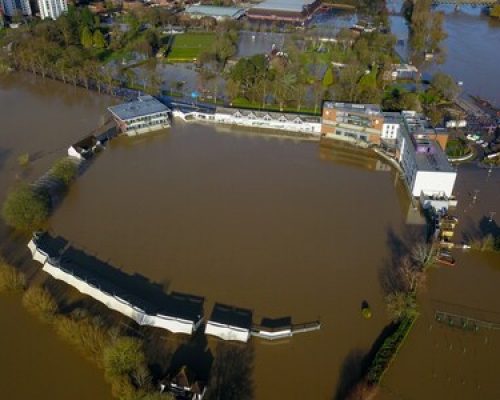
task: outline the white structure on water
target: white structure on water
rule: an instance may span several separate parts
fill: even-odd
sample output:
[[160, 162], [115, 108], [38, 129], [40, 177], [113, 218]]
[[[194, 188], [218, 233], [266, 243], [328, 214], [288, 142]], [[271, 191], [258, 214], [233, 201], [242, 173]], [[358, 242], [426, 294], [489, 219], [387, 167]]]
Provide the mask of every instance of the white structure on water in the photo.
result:
[[6, 16], [11, 17], [24, 15], [25, 16], [31, 16], [32, 12], [29, 0], [0, 0], [1, 7], [3, 10]]
[[51, 18], [51, 19], [55, 20], [64, 13], [68, 11], [68, 6], [66, 0], [38, 0], [38, 4], [40, 12], [41, 19]]
[[319, 117], [301, 114], [261, 111], [218, 107], [213, 112], [198, 110], [183, 111], [178, 109], [173, 111], [173, 116], [187, 121], [194, 120], [204, 121], [228, 125], [233, 125], [254, 128], [258, 128], [279, 130], [320, 137], [321, 133], [321, 121]]
[[246, 342], [249, 340], [252, 326], [252, 312], [248, 310], [220, 304], [215, 304], [215, 305], [210, 318], [207, 322], [205, 330], [205, 334], [216, 336], [222, 339], [227, 340]]
[[82, 293], [87, 295], [102, 303], [107, 307], [132, 319], [140, 325], [145, 325], [164, 329], [174, 333], [182, 333], [190, 335], [196, 331], [203, 321], [202, 308], [202, 300], [193, 296], [188, 296], [177, 293], [173, 293], [163, 300], [158, 310], [154, 311], [150, 304], [128, 293], [108, 280], [93, 273], [91, 263], [97, 263], [97, 270], [101, 269], [104, 264], [80, 251], [73, 248], [62, 238], [54, 238], [46, 234], [41, 235], [35, 235], [28, 245], [34, 259], [43, 265], [43, 270], [54, 278], [62, 281], [72, 286]]

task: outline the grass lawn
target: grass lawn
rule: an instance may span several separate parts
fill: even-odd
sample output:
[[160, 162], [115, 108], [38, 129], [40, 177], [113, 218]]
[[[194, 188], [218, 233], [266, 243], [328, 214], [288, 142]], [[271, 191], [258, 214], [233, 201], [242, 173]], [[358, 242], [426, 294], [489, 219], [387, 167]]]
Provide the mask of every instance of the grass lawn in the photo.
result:
[[185, 34], [176, 35], [173, 42], [172, 48], [168, 56], [168, 61], [178, 62], [191, 61], [196, 60], [200, 53], [211, 45], [214, 39], [215, 35], [211, 33], [183, 33]]

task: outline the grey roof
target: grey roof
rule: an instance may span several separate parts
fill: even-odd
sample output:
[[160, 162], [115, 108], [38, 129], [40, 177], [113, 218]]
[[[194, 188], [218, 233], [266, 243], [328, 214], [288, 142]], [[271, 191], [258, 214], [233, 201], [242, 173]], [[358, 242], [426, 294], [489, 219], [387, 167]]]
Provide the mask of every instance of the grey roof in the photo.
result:
[[219, 17], [238, 18], [243, 15], [244, 9], [236, 7], [211, 6], [204, 5], [193, 5], [185, 8], [185, 13], [196, 15], [202, 15], [215, 17]]
[[[446, 172], [455, 172], [455, 170], [450, 164], [444, 152], [438, 144], [435, 141], [431, 140], [424, 143], [432, 149], [432, 151], [428, 153], [422, 153], [416, 152], [415, 157], [418, 171]], [[417, 145], [420, 143], [417, 141]]]
[[235, 307], [218, 303], [215, 303], [214, 307], [209, 321], [213, 322], [232, 326], [246, 329], [250, 329], [252, 324], [252, 312], [251, 310]]
[[402, 118], [401, 113], [397, 112], [383, 112], [384, 122], [389, 123], [400, 123], [402, 122]]
[[314, 0], [266, 0], [261, 3], [251, 8], [254, 9], [258, 9], [279, 11], [298, 12], [302, 12], [304, 8], [310, 5], [316, 1]]
[[127, 120], [139, 117], [157, 113], [162, 112], [168, 112], [170, 109], [158, 100], [151, 96], [139, 96], [136, 100], [131, 102], [125, 103], [110, 107], [108, 109], [113, 115], [122, 120]]
[[377, 115], [381, 114], [381, 107], [376, 104], [360, 104], [352, 103], [332, 102], [328, 101], [323, 103], [323, 108], [327, 108], [340, 110], [348, 112], [366, 113], [372, 115]]

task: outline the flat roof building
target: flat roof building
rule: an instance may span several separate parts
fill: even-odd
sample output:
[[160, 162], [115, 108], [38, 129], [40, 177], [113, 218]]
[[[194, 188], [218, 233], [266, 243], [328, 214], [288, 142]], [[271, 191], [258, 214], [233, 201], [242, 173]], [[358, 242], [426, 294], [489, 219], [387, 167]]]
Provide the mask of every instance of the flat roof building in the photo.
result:
[[210, 318], [207, 322], [205, 332], [208, 335], [213, 335], [225, 340], [230, 340], [247, 342], [250, 336], [252, 324], [252, 311], [222, 304], [215, 304]]
[[170, 127], [169, 118], [170, 109], [158, 100], [151, 96], [140, 96], [134, 101], [110, 107], [108, 109], [115, 121], [119, 130], [129, 136], [133, 136]]
[[185, 8], [184, 14], [191, 18], [198, 19], [205, 17], [211, 17], [219, 21], [228, 19], [237, 20], [243, 16], [245, 12], [244, 8], [232, 7], [215, 6], [203, 5], [193, 5]]
[[404, 110], [397, 146], [397, 151], [398, 159], [405, 173], [405, 178], [412, 195], [417, 198], [423, 194], [426, 196], [441, 196], [452, 197], [457, 174], [455, 169], [449, 163], [438, 134], [431, 128], [426, 120], [422, 115], [412, 112], [405, 112]]
[[322, 136], [335, 139], [375, 144], [380, 144], [383, 127], [384, 118], [379, 105], [371, 104], [360, 104], [336, 102], [332, 102], [328, 101], [323, 104], [322, 123]]
[[247, 17], [252, 20], [263, 20], [285, 22], [299, 23], [303, 24], [312, 17], [314, 13], [321, 5], [321, 0], [266, 0], [261, 3], [247, 10]]

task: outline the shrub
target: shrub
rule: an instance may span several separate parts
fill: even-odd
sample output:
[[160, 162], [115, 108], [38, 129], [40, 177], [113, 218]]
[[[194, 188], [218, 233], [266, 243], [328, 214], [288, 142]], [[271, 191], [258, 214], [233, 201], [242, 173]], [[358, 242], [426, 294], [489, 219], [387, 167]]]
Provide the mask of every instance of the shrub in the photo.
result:
[[414, 293], [401, 292], [397, 291], [389, 294], [386, 298], [387, 309], [390, 315], [393, 320], [398, 321], [404, 318], [413, 317], [418, 313], [416, 301]]
[[102, 357], [104, 349], [107, 344], [108, 340], [107, 332], [101, 325], [86, 317], [81, 319], [77, 319], [70, 317], [59, 317], [55, 323], [55, 327], [59, 335], [60, 335], [74, 345], [87, 357], [94, 361], [99, 365], [102, 365]]
[[63, 158], [55, 163], [51, 169], [50, 174], [53, 177], [59, 180], [67, 186], [76, 176], [78, 171], [77, 165], [68, 158]]
[[22, 153], [18, 158], [18, 162], [21, 167], [25, 167], [29, 164], [30, 158], [28, 153]]
[[25, 231], [32, 231], [40, 229], [46, 221], [49, 215], [49, 200], [48, 196], [38, 192], [32, 187], [24, 184], [9, 193], [3, 206], [2, 213], [7, 224], [17, 229]]
[[119, 377], [128, 376], [145, 365], [145, 355], [143, 351], [141, 341], [135, 338], [129, 337], [122, 337], [117, 339], [114, 343], [104, 349], [103, 358], [103, 362], [104, 368], [108, 377], [113, 379]]
[[18, 271], [13, 267], [7, 264], [2, 260], [0, 258], [0, 292], [15, 291], [23, 290], [26, 284], [26, 280], [24, 274]]
[[30, 287], [25, 293], [23, 297], [23, 304], [27, 309], [29, 311], [37, 316], [44, 321], [48, 321], [52, 319], [57, 312], [58, 307], [56, 302], [52, 295], [45, 289], [41, 287]]
[[381, 346], [377, 351], [371, 364], [366, 378], [369, 385], [374, 385], [378, 384], [389, 365], [397, 353], [400, 347], [413, 325], [416, 318], [416, 313], [415, 315], [404, 317], [399, 323], [396, 330], [389, 336], [385, 339]]
[[370, 319], [372, 316], [372, 312], [370, 308], [370, 307], [367, 306], [362, 309], [362, 314], [365, 319]]

